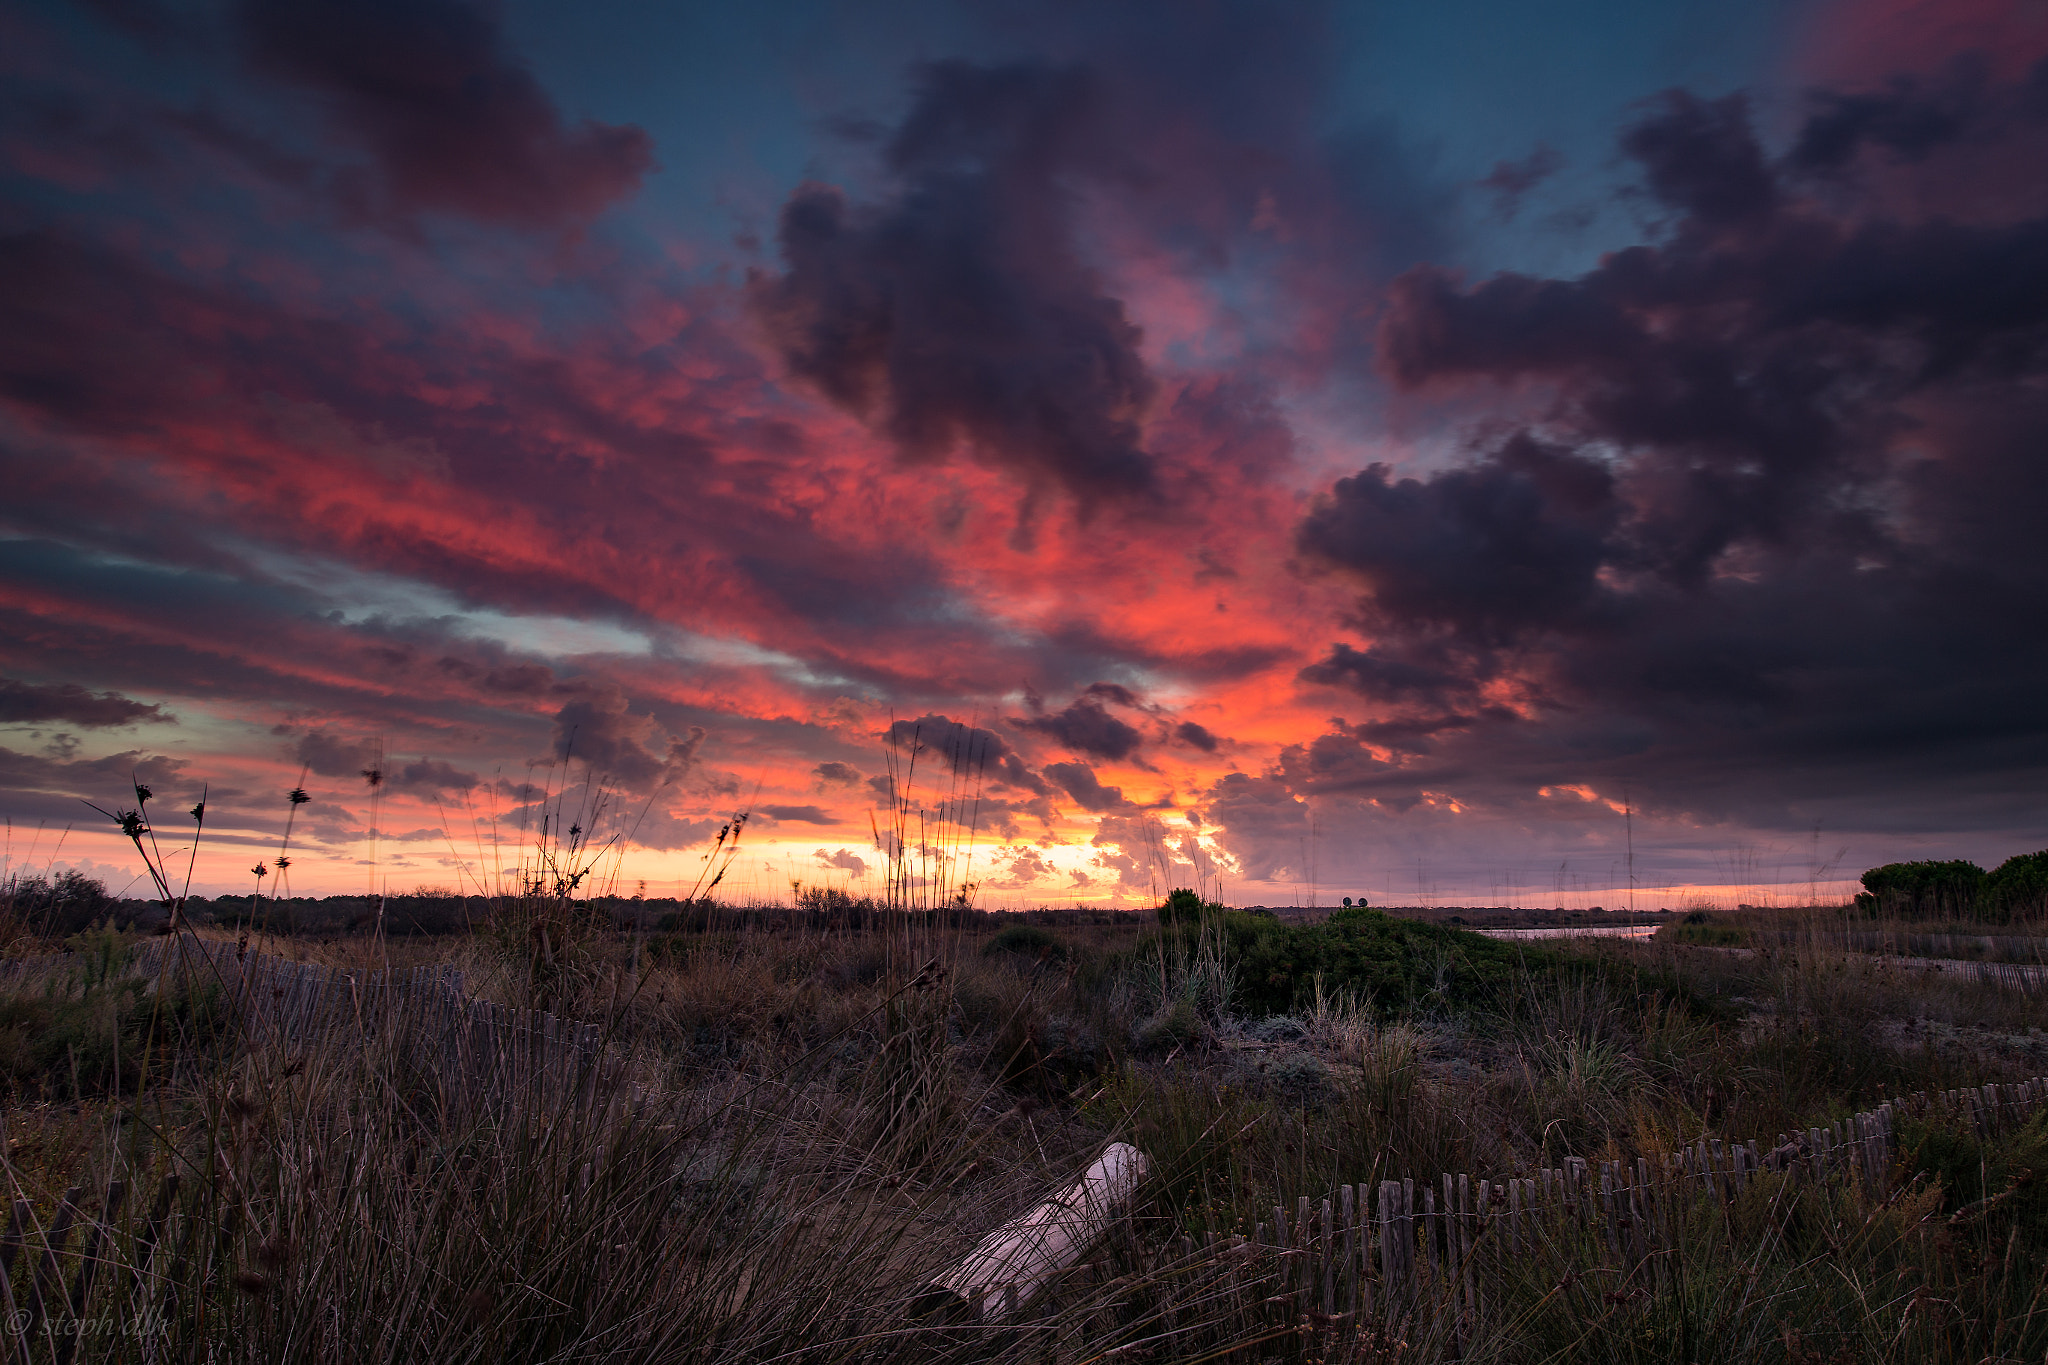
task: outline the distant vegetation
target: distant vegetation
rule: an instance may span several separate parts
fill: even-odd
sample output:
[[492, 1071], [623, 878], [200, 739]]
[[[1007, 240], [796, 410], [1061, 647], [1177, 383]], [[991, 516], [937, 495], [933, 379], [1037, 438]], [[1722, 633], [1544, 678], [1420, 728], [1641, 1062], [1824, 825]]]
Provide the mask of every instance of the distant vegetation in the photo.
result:
[[[1631, 1270], [1595, 1243], [1580, 1262], [1505, 1275], [1477, 1317], [1433, 1287], [1399, 1334], [1348, 1338], [1316, 1293], [1236, 1283], [1238, 1260], [1200, 1256], [1348, 1185], [1412, 1179], [1432, 1200], [1444, 1173], [1519, 1179], [1578, 1158], [1654, 1165], [1701, 1144], [1806, 1134], [1888, 1097], [2048, 1074], [2039, 993], [1895, 965], [1907, 916], [1980, 916], [1994, 894], [2022, 922], [2035, 854], [1971, 881], [1968, 863], [1872, 870], [1870, 907], [1666, 916], [1657, 939], [1510, 941], [1352, 905], [1313, 921], [1229, 908], [1182, 889], [1147, 910], [983, 914], [954, 886], [916, 906], [805, 888], [794, 906], [595, 895], [579, 868], [496, 895], [110, 902], [86, 879], [15, 882], [0, 916], [0, 1098], [9, 1120], [0, 1171], [43, 1228], [65, 1189], [130, 1185], [90, 1293], [163, 1322], [163, 1336], [87, 1358], [900, 1362], [1179, 1359], [1535, 1362], [1577, 1360], [1974, 1365], [2048, 1355], [2048, 1114], [1982, 1130], [1956, 1111], [1914, 1117], [1862, 1203], [1780, 1183], [1769, 1199], [1701, 1196], [1671, 1215], [1698, 1234]], [[918, 1292], [990, 1230], [1054, 1191], [1113, 1139], [1139, 1146], [1153, 1169], [1130, 1220], [1013, 1332], [917, 1316]], [[231, 962], [243, 951], [352, 969], [347, 1030], [316, 1045], [249, 1028], [256, 1007], [204, 972], [145, 979], [136, 918], [162, 929], [174, 912]], [[442, 1024], [445, 1000], [370, 990], [384, 968], [458, 971], [458, 996], [491, 1012], [550, 1011], [547, 1027], [485, 1034]], [[449, 1050], [479, 1036], [502, 1041], [485, 1074], [526, 1077], [489, 1106], [446, 1084]], [[530, 1070], [578, 1025], [593, 1026], [601, 1064], [567, 1087]], [[164, 1247], [149, 1261], [144, 1223], [168, 1173], [184, 1180]], [[17, 1305], [37, 1292], [33, 1254], [2, 1272]], [[1999, 952], [2042, 942], [2015, 928]]]
[[21, 932], [31, 925], [44, 934], [66, 935], [78, 933], [106, 915], [113, 903], [102, 883], [73, 869], [54, 875], [24, 875], [12, 877], [0, 884], [0, 933]]
[[1989, 873], [1974, 863], [1962, 860], [1901, 862], [1866, 870], [1861, 879], [1864, 891], [1855, 898], [1855, 905], [1866, 914], [1937, 919], [1972, 919], [1997, 924], [2048, 917], [2048, 850], [2011, 857]]

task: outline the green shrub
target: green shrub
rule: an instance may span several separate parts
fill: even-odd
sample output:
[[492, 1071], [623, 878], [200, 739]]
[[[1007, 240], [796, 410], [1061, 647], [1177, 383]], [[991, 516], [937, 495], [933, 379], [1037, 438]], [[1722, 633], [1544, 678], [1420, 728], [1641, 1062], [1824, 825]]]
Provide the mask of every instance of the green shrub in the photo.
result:
[[1987, 876], [1983, 897], [1996, 916], [2002, 922], [2048, 914], [2048, 849], [2009, 858]]
[[1137, 1044], [1142, 1051], [1163, 1052], [1175, 1047], [1200, 1042], [1206, 1037], [1207, 1032], [1194, 1001], [1184, 996], [1167, 1001], [1138, 1031]]
[[37, 992], [0, 996], [0, 1090], [52, 1099], [135, 1092], [145, 1062], [159, 1072], [176, 1055], [213, 1047], [225, 1038], [232, 1024], [217, 987], [208, 982], [189, 989], [173, 988], [153, 996], [141, 977], [115, 977], [89, 958], [72, 979]]
[[1215, 902], [1204, 902], [1198, 893], [1185, 887], [1172, 890], [1157, 912], [1162, 925], [1199, 924], [1205, 917], [1225, 913], [1225, 907]]
[[1883, 865], [1866, 871], [1860, 880], [1866, 891], [1856, 897], [1856, 905], [1866, 913], [1960, 918], [1977, 915], [1986, 877], [1983, 868], [1966, 860], [1924, 860]]
[[1693, 916], [1687, 916], [1686, 921], [1667, 923], [1658, 927], [1653, 937], [1661, 942], [1698, 946], [1721, 947], [1747, 946], [1751, 940], [1750, 930], [1736, 926], [1693, 922]]
[[0, 913], [39, 934], [57, 938], [83, 931], [107, 913], [112, 901], [101, 882], [69, 869], [53, 878], [36, 875], [10, 878], [0, 885]]
[[1064, 961], [1068, 955], [1066, 945], [1057, 935], [1041, 927], [1028, 924], [1016, 924], [1003, 928], [982, 949], [985, 956], [1008, 956], [1033, 960]]
[[1035, 1090], [1053, 1099], [1063, 1096], [1099, 1075], [1108, 1057], [1101, 1035], [1085, 1022], [1066, 1015], [1033, 1011], [1016, 1013], [1004, 1027], [992, 1054], [1000, 1065], [999, 1078], [1003, 1084], [1022, 1090]]
[[1229, 954], [1236, 976], [1238, 1006], [1251, 1015], [1283, 1014], [1307, 1005], [1319, 974], [1325, 991], [1350, 995], [1386, 1012], [1428, 1007], [1459, 1008], [1501, 1006], [1525, 969], [1551, 966], [1557, 959], [1550, 951], [1507, 943], [1467, 931], [1398, 918], [1363, 907], [1337, 910], [1322, 924], [1300, 925], [1233, 912], [1224, 917]]
[[2035, 1248], [2048, 1247], [2048, 1111], [2036, 1111], [2027, 1122], [2005, 1132], [1986, 1136], [1961, 1116], [1939, 1116], [1902, 1124], [1901, 1143], [1906, 1170], [1925, 1173], [1940, 1182], [1951, 1225], [1960, 1226], [1988, 1215], [2000, 1215], [2009, 1230]]

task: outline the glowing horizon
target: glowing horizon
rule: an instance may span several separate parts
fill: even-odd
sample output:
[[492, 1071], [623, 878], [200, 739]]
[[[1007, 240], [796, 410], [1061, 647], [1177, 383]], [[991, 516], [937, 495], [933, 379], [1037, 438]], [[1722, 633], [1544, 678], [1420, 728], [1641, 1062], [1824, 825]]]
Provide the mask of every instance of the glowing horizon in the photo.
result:
[[1124, 904], [1200, 880], [1250, 904], [1346, 893], [1438, 904], [1603, 904], [1622, 892], [1844, 885], [1866, 866], [1918, 856], [1998, 860], [2048, 845], [2047, 548], [2048, 188], [2034, 172], [2047, 135], [2048, 25], [1987, 1], [1630, 6], [1545, 17], [1501, 6], [1396, 15], [1341, 6], [909, 8], [884, 20], [797, 0], [739, 13], [422, 2], [348, 7], [251, 4], [29, 10], [10, 21], [0, 191], [0, 787], [14, 857], [140, 870], [83, 799], [114, 809], [149, 784], [167, 848], [204, 788], [212, 814], [193, 884], [226, 893], [280, 846], [288, 789], [307, 788], [291, 841], [295, 890], [456, 885], [489, 820], [532, 822], [537, 774], [612, 788], [634, 813], [621, 879], [685, 885], [721, 821], [749, 809], [750, 886], [870, 875], [889, 735], [968, 726], [981, 756], [983, 898]]

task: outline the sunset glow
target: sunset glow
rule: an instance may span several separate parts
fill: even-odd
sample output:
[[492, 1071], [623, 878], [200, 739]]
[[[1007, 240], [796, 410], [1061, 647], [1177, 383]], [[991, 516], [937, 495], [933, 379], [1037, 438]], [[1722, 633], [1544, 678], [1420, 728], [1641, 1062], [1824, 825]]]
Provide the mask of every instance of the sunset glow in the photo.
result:
[[[553, 792], [596, 814], [620, 892], [687, 893], [724, 821], [750, 813], [730, 894], [775, 900], [797, 883], [878, 887], [891, 755], [975, 730], [973, 873], [984, 906], [1144, 901], [1197, 881], [1234, 904], [1664, 905], [1838, 896], [1864, 866], [1918, 856], [1996, 861], [2042, 845], [2048, 800], [2048, 10], [2037, 4], [1568, 5], [1478, 24], [1462, 5], [1395, 11], [1322, 5], [477, 7], [461, 1], [16, 7], [0, 20], [0, 794], [11, 870], [73, 865], [140, 896], [134, 850], [93, 811], [150, 786], [167, 856], [208, 802], [194, 890], [239, 893], [278, 851], [294, 786], [291, 888], [299, 894], [488, 886], [522, 855]], [[918, 757], [919, 800], [955, 781], [937, 747]]]

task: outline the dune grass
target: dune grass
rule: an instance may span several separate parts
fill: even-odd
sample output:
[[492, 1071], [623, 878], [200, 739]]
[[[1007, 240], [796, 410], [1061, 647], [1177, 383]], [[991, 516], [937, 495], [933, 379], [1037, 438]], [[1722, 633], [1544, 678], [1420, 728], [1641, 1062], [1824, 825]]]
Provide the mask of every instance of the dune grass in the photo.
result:
[[[354, 970], [452, 962], [471, 995], [602, 1026], [603, 1084], [480, 1096], [399, 1018], [367, 1013], [348, 1037], [310, 1048], [242, 1027], [232, 994], [194, 973], [160, 989], [126, 967], [133, 943], [108, 931], [0, 980], [0, 1083], [8, 1088], [4, 1177], [35, 1242], [73, 1186], [105, 1235], [88, 1312], [150, 1333], [83, 1340], [81, 1359], [702, 1360], [1196, 1359], [2038, 1361], [2047, 1350], [2048, 1132], [2042, 1121], [1985, 1134], [1947, 1120], [1916, 1120], [1875, 1204], [1797, 1188], [1688, 1209], [1654, 1271], [1619, 1275], [1585, 1247], [1555, 1246], [1505, 1267], [1480, 1313], [1419, 1300], [1395, 1329], [1349, 1332], [1297, 1298], [1248, 1290], [1222, 1248], [1298, 1197], [1388, 1178], [1519, 1174], [1575, 1157], [1628, 1160], [1712, 1136], [1772, 1138], [1903, 1093], [2048, 1073], [2037, 999], [1976, 989], [1813, 941], [1744, 954], [1666, 940], [1527, 947], [1375, 918], [1309, 930], [1207, 916], [1194, 924], [988, 926], [941, 906], [866, 923], [723, 908], [668, 929], [620, 928], [572, 897], [484, 901], [471, 933], [436, 937], [246, 935], [247, 948]], [[1091, 1261], [1017, 1323], [999, 1327], [917, 1317], [918, 1292], [993, 1227], [1063, 1185], [1112, 1138], [1137, 1143], [1153, 1170], [1137, 1204]], [[35, 1291], [34, 1255], [6, 1277], [19, 1302]], [[41, 1360], [63, 1349], [55, 1324], [31, 1345]], [[120, 1209], [98, 1207], [114, 1180], [126, 1184]]]

